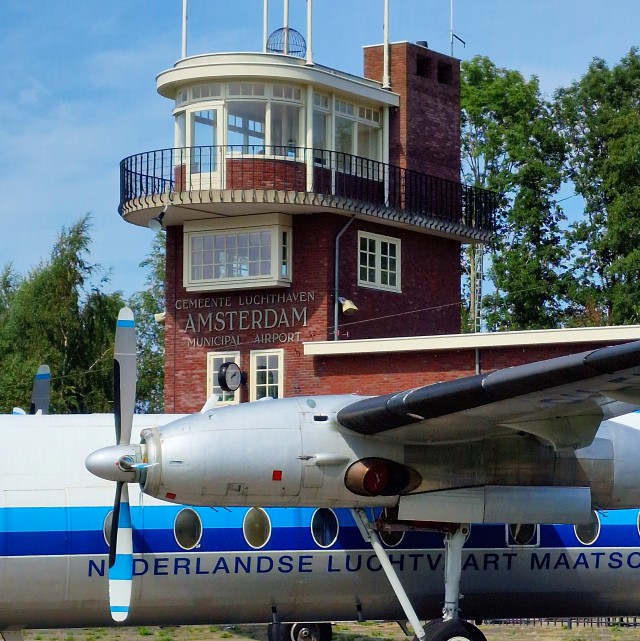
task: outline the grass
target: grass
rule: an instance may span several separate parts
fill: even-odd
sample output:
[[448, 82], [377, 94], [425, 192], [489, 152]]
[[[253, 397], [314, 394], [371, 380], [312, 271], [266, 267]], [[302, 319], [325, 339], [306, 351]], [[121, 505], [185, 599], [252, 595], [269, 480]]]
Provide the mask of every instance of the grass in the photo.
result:
[[[63, 630], [28, 630], [24, 632], [25, 641], [140, 641], [140, 637], [153, 636], [159, 641], [214, 641], [218, 639], [234, 639], [240, 641], [267, 641], [267, 625], [235, 625], [231, 626], [213, 625], [198, 625], [196, 626], [168, 627], [161, 628], [141, 626], [137, 627], [127, 627]], [[513, 625], [483, 625], [479, 627], [490, 641], [640, 641], [640, 629], [615, 625], [608, 627], [576, 627], [575, 622], [571, 628], [560, 623], [556, 625], [542, 625], [538, 622], [535, 626]], [[333, 626], [333, 641], [408, 641], [396, 623], [385, 623], [365, 622], [360, 624], [338, 623]]]

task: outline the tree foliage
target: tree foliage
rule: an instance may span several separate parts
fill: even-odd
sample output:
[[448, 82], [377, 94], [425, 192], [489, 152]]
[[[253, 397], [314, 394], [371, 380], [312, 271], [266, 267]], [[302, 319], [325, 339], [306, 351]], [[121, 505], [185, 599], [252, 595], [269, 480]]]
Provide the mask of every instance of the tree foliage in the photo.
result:
[[563, 283], [561, 268], [567, 256], [561, 228], [563, 213], [555, 198], [561, 184], [565, 145], [556, 125], [551, 106], [541, 95], [537, 78], [526, 79], [517, 71], [498, 68], [486, 57], [478, 56], [462, 64], [462, 152], [465, 178], [473, 185], [490, 189], [501, 194], [501, 204], [496, 221], [496, 236], [490, 248], [491, 267], [489, 272], [494, 286], [493, 294], [485, 297], [486, 323], [489, 329], [518, 329], [555, 327], [559, 321]]
[[153, 240], [151, 252], [139, 266], [148, 270], [145, 289], [137, 293], [128, 301], [136, 316], [136, 321], [138, 348], [138, 365], [137, 410], [151, 413], [163, 412], [164, 402], [164, 325], [155, 321], [155, 315], [162, 313], [165, 307], [165, 236], [163, 232], [158, 232]]
[[620, 324], [640, 322], [640, 57], [635, 47], [612, 69], [601, 59], [594, 59], [583, 77], [568, 88], [559, 90], [556, 95], [557, 113], [570, 149], [567, 174], [585, 203], [584, 216], [572, 226], [570, 237], [572, 243], [575, 280], [571, 293], [571, 310], [576, 324]]
[[[50, 412], [55, 413], [113, 412], [113, 352], [116, 319], [120, 308], [125, 304], [120, 292], [107, 292], [109, 280], [100, 266], [89, 262], [91, 239], [91, 217], [86, 215], [68, 229], [63, 228], [52, 250], [50, 258], [37, 266], [26, 276], [19, 276], [8, 264], [0, 273], [0, 413], [10, 412], [14, 406], [28, 408], [34, 375], [39, 365], [45, 363], [49, 365], [52, 375]], [[151, 253], [140, 266], [149, 270], [145, 290], [136, 293], [129, 302], [135, 311], [138, 336], [138, 374], [137, 411], [162, 412], [164, 337], [163, 328], [154, 321], [154, 314], [164, 309], [164, 235], [159, 233], [154, 240]]]
[[4, 268], [0, 282], [0, 412], [6, 412], [16, 405], [28, 408], [33, 376], [39, 364], [46, 363], [51, 367], [53, 381], [50, 411], [60, 413], [111, 411], [113, 392], [112, 371], [114, 320], [123, 302], [120, 294], [104, 292], [106, 277], [93, 284], [100, 271], [99, 266], [88, 262], [90, 242], [90, 216], [86, 215], [67, 230], [63, 228], [57, 239], [49, 260], [41, 263], [25, 277], [17, 277], [9, 267]]

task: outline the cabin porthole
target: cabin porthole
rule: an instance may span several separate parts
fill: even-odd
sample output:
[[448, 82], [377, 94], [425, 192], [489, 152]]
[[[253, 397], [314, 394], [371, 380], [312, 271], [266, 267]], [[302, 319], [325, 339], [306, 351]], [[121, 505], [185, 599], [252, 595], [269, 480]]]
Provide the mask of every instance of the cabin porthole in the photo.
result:
[[337, 517], [334, 511], [328, 508], [319, 508], [314, 512], [311, 523], [311, 530], [312, 536], [316, 544], [322, 548], [327, 548], [332, 546], [337, 539], [339, 529], [339, 525]]
[[378, 531], [378, 533], [380, 538], [386, 546], [391, 548], [396, 547], [400, 544], [404, 537], [405, 531], [389, 530], [382, 529]]
[[538, 531], [537, 524], [525, 524], [517, 523], [517, 524], [508, 524], [508, 544], [512, 546], [514, 545], [519, 546], [529, 546], [537, 544], [536, 537]]
[[112, 524], [113, 514], [113, 510], [110, 510], [105, 517], [103, 524], [103, 534], [106, 545], [110, 548], [110, 540]]
[[600, 532], [600, 528], [601, 526], [599, 516], [596, 511], [592, 511], [591, 519], [588, 524], [574, 526], [574, 531], [578, 541], [584, 545], [591, 545], [598, 539]]
[[261, 508], [252, 508], [247, 511], [244, 518], [242, 527], [245, 540], [251, 548], [258, 549], [264, 547], [270, 539], [271, 533], [271, 523], [268, 514]]
[[187, 550], [191, 550], [199, 545], [203, 531], [201, 519], [197, 512], [190, 508], [185, 508], [176, 515], [173, 528], [175, 540], [182, 549]]

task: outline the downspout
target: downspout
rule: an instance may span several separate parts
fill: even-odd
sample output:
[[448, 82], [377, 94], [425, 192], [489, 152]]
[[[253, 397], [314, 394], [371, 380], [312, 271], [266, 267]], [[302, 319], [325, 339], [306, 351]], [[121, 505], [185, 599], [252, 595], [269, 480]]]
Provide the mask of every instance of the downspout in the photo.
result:
[[335, 250], [334, 257], [335, 255], [334, 276], [334, 339], [335, 341], [339, 340], [338, 337], [339, 300], [339, 264], [340, 242], [341, 237], [355, 220], [355, 213], [338, 233], [335, 240]]

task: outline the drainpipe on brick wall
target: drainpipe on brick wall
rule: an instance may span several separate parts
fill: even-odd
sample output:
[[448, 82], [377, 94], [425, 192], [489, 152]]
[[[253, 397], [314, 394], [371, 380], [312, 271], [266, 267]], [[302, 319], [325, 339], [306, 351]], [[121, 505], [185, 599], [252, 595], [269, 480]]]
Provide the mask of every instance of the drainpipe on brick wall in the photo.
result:
[[335, 341], [339, 340], [338, 328], [339, 310], [339, 265], [340, 243], [340, 239], [354, 221], [356, 216], [354, 214], [350, 219], [337, 234], [335, 242], [335, 250], [334, 254], [335, 258], [334, 273], [334, 339]]

